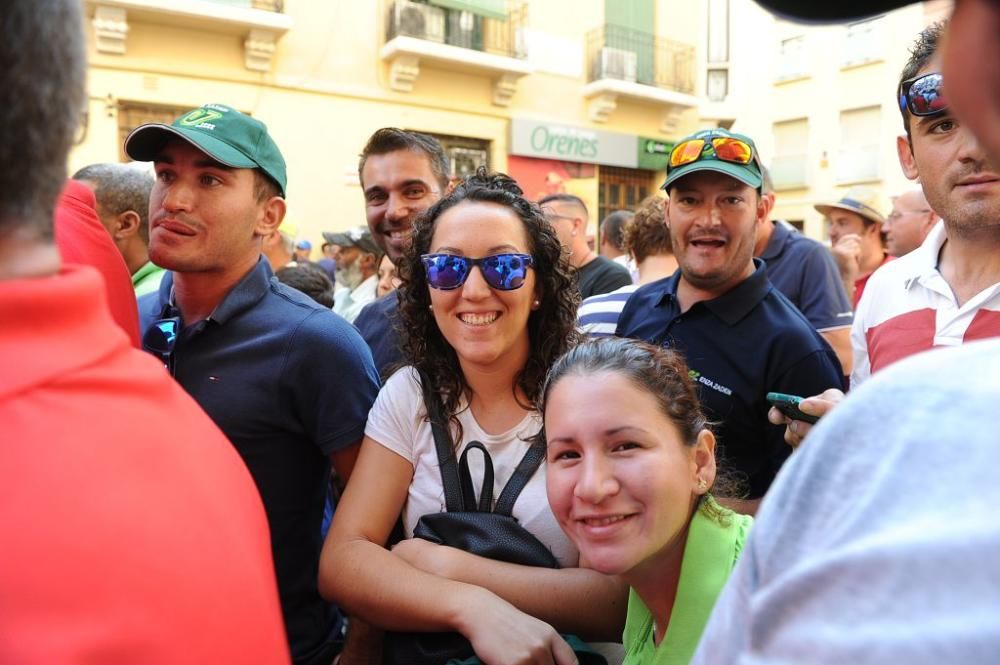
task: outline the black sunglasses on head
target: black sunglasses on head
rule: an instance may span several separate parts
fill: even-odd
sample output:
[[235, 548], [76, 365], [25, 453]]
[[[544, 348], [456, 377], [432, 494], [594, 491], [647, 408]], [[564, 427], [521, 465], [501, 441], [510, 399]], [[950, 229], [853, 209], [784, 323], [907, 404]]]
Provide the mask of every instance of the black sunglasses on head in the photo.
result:
[[948, 106], [947, 100], [942, 91], [943, 78], [940, 73], [935, 72], [921, 75], [902, 81], [899, 87], [899, 103], [902, 111], [907, 111], [912, 115], [920, 117], [937, 115], [947, 110]]

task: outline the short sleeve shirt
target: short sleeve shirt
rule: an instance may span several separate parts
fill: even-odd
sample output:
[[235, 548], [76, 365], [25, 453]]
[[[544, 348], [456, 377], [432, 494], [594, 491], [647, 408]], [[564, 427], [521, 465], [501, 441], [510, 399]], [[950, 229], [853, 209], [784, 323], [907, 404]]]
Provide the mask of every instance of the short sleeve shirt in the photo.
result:
[[831, 330], [850, 326], [853, 319], [852, 307], [846, 293], [836, 264], [830, 251], [820, 243], [804, 236], [781, 221], [774, 223], [774, 230], [768, 244], [760, 257], [765, 261], [768, 280], [799, 309], [818, 331]]
[[582, 298], [586, 299], [594, 295], [607, 293], [628, 285], [632, 284], [632, 279], [628, 270], [622, 265], [602, 256], [598, 256], [576, 271], [577, 282]]
[[773, 391], [803, 396], [816, 395], [829, 388], [843, 388], [842, 369], [830, 346], [796, 308], [768, 281], [762, 262], [758, 258], [753, 274], [728, 292], [716, 298], [696, 303], [682, 314], [676, 295], [681, 273], [644, 286], [633, 294], [620, 317], [616, 335], [635, 338], [675, 349], [683, 355], [698, 388], [702, 406], [710, 420], [717, 423], [714, 429], [721, 445], [724, 463], [747, 478], [751, 499], [762, 496], [792, 449], [784, 442], [784, 427], [768, 423], [766, 393]]
[[402, 363], [403, 359], [401, 340], [398, 329], [399, 321], [398, 294], [395, 290], [370, 303], [363, 308], [354, 322], [363, 339], [369, 345], [377, 370], [382, 376], [386, 376], [394, 368]]
[[[365, 421], [378, 389], [378, 378], [368, 349], [355, 329], [342, 318], [274, 278], [267, 261], [262, 259], [226, 296], [207, 319], [187, 326], [177, 339], [172, 365], [175, 378], [231, 440], [247, 465], [260, 492], [269, 521], [279, 589], [294, 658], [326, 638], [328, 608], [318, 594], [317, 583], [321, 525], [329, 474], [329, 455], [362, 439]], [[143, 331], [159, 317], [180, 315], [171, 304], [173, 273], [165, 275], [159, 291], [139, 299]]]
[[[413, 367], [405, 367], [392, 375], [383, 387], [371, 412], [366, 429], [366, 435], [403, 458], [415, 468], [403, 513], [403, 524], [406, 537], [412, 537], [414, 526], [423, 514], [445, 512], [445, 501], [438, 460], [431, 427], [427, 419], [419, 377]], [[480, 426], [470, 410], [463, 404], [457, 416], [463, 431], [462, 449], [471, 441], [480, 441], [489, 451], [494, 468], [494, 497], [499, 495], [530, 446], [528, 439], [538, 433], [541, 427], [541, 418], [537, 412], [529, 412], [522, 421], [508, 431], [497, 434], [486, 433]], [[517, 499], [512, 513], [519, 523], [547, 546], [563, 568], [577, 566], [579, 553], [559, 527], [550, 509], [546, 493], [545, 476], [546, 464], [544, 460]], [[469, 454], [470, 473], [477, 496], [482, 488], [483, 464], [480, 454]]]

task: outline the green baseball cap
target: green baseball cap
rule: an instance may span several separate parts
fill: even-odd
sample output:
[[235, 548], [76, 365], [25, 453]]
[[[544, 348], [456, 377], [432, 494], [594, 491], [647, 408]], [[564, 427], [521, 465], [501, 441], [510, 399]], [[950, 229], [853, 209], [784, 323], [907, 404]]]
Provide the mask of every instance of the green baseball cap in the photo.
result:
[[153, 161], [171, 137], [180, 137], [222, 164], [235, 168], [259, 168], [276, 182], [279, 187], [281, 196], [285, 196], [287, 182], [286, 165], [280, 151], [268, 132], [265, 124], [230, 107], [219, 104], [206, 104], [182, 115], [171, 124], [155, 123], [144, 124], [133, 130], [125, 140], [124, 148], [127, 155], [138, 161]]
[[[689, 174], [700, 171], [715, 171], [729, 176], [759, 191], [763, 182], [758, 153], [755, 145], [749, 137], [719, 128], [702, 130], [684, 138], [677, 142], [671, 154], [684, 148], [684, 144], [701, 139], [704, 143], [696, 160], [671, 168], [669, 160], [666, 171], [666, 180], [660, 189], [667, 190], [670, 185]], [[750, 146], [752, 160], [746, 164], [721, 159], [711, 142], [716, 138], [736, 139]]]

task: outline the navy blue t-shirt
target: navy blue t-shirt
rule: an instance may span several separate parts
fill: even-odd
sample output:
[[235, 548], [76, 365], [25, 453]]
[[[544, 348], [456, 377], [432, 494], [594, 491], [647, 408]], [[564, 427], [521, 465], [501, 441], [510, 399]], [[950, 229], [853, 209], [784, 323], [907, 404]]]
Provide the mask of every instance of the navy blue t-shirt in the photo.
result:
[[383, 378], [387, 377], [391, 370], [402, 364], [403, 358], [401, 340], [399, 332], [399, 317], [398, 292], [394, 290], [364, 307], [354, 322], [363, 339], [369, 345], [377, 370]]
[[[173, 376], [226, 434], [249, 468], [260, 493], [268, 517], [279, 592], [294, 662], [307, 663], [325, 653], [333, 623], [329, 605], [318, 595], [317, 581], [324, 502], [329, 479], [329, 454], [359, 441], [380, 384], [370, 353], [357, 331], [347, 321], [274, 278], [266, 260], [261, 259], [206, 319], [185, 327], [177, 340], [172, 358]], [[174, 274], [167, 272], [158, 291], [139, 298], [140, 320], [144, 331], [159, 317], [181, 315], [170, 303]]]
[[768, 280], [801, 311], [818, 331], [849, 327], [853, 321], [853, 311], [842, 282], [839, 270], [830, 251], [820, 243], [804, 236], [781, 222], [774, 222], [774, 231], [760, 258], [765, 261]]
[[616, 334], [674, 348], [684, 356], [708, 418], [718, 424], [713, 428], [721, 446], [720, 464], [741, 473], [749, 484], [749, 498], [761, 498], [792, 449], [783, 441], [784, 427], [768, 423], [766, 394], [772, 391], [804, 396], [816, 395], [829, 388], [842, 388], [842, 371], [835, 353], [804, 316], [768, 281], [762, 261], [755, 259], [755, 273], [722, 296], [695, 304], [682, 314], [676, 296], [681, 273], [679, 269], [673, 276], [643, 286], [631, 296], [620, 317]]

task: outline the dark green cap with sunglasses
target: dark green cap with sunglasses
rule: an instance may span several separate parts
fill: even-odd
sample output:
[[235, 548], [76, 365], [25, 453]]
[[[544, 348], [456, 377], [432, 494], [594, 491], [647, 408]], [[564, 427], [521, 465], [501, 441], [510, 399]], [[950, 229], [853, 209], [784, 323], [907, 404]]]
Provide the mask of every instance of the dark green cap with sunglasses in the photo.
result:
[[142, 125], [133, 130], [125, 140], [125, 151], [128, 156], [139, 161], [153, 161], [170, 138], [175, 136], [184, 139], [223, 165], [235, 168], [260, 169], [278, 185], [281, 196], [285, 196], [287, 182], [286, 165], [279, 149], [269, 134], [265, 124], [230, 107], [219, 104], [206, 104], [182, 115], [169, 125], [161, 123], [151, 123]]
[[678, 141], [671, 152], [666, 171], [666, 180], [661, 188], [666, 190], [679, 179], [697, 171], [713, 171], [727, 175], [759, 191], [763, 181], [758, 153], [754, 143], [749, 137], [717, 128], [697, 132]]

